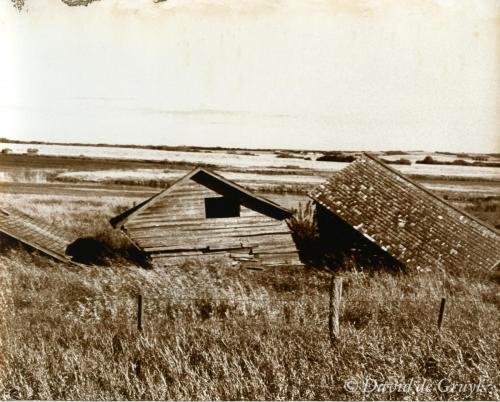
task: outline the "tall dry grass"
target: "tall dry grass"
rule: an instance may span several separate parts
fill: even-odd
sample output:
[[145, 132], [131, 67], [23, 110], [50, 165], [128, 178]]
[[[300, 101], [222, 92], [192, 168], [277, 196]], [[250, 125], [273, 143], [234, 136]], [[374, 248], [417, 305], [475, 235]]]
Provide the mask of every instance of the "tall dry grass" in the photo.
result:
[[[450, 278], [444, 282], [432, 275], [371, 274], [344, 271], [344, 302], [341, 320], [342, 336], [335, 350], [329, 344], [327, 320], [329, 273], [317, 271], [274, 271], [264, 272], [240, 271], [230, 267], [190, 265], [163, 271], [148, 271], [127, 266], [73, 268], [15, 249], [0, 257], [3, 314], [1, 345], [0, 395], [7, 399], [351, 399], [359, 398], [400, 399], [408, 397], [428, 399], [470, 398], [479, 399], [499, 399], [493, 390], [469, 395], [464, 391], [445, 395], [434, 389], [432, 393], [421, 395], [387, 392], [363, 393], [346, 391], [343, 384], [347, 379], [437, 383], [443, 378], [452, 383], [471, 383], [499, 384], [498, 289], [491, 283], [472, 282], [465, 278]], [[139, 291], [145, 298], [144, 334], [139, 334], [135, 326], [135, 296]], [[440, 335], [435, 328], [441, 295], [448, 295], [448, 306], [444, 327]]]
[[[82, 268], [65, 265], [16, 247], [6, 247], [0, 255], [0, 368], [0, 398], [9, 399], [371, 399], [499, 399], [499, 393], [491, 385], [500, 384], [499, 355], [500, 351], [499, 316], [500, 299], [498, 285], [486, 277], [448, 276], [443, 273], [407, 274], [385, 272], [359, 272], [353, 265], [336, 273], [344, 277], [344, 298], [341, 320], [341, 337], [335, 348], [330, 347], [328, 332], [328, 291], [331, 274], [327, 271], [307, 269], [285, 269], [260, 272], [239, 270], [221, 263], [206, 265], [193, 261], [181, 267], [162, 270], [144, 270], [119, 259], [108, 267], [91, 266]], [[25, 211], [58, 215], [63, 212], [73, 225], [84, 227], [99, 219], [105, 221], [115, 210], [124, 207], [123, 200], [93, 205], [31, 197], [17, 202]], [[364, 393], [361, 388], [351, 392], [343, 387], [349, 379], [405, 383], [411, 381], [417, 384], [426, 381], [433, 385], [428, 393], [419, 394], [386, 390]], [[135, 296], [139, 291], [145, 296], [145, 331], [139, 335], [135, 321]], [[471, 394], [465, 388], [440, 393], [436, 385], [442, 380], [456, 384], [485, 383], [485, 388]], [[441, 296], [449, 298], [444, 326], [440, 334], [435, 328]]]

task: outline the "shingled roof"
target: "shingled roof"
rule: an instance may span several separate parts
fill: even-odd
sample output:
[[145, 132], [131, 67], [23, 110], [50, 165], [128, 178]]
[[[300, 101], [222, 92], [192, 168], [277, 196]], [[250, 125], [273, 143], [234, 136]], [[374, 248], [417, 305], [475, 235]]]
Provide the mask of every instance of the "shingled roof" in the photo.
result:
[[385, 164], [371, 155], [365, 154], [311, 192], [311, 198], [348, 224], [410, 269], [427, 268], [442, 268], [452, 270], [463, 270], [481, 268], [490, 270], [500, 260], [500, 236], [496, 230], [457, 208]]
[[18, 211], [8, 210], [0, 208], [0, 232], [23, 243], [28, 245], [60, 261], [75, 264], [65, 253], [69, 241], [60, 233], [56, 232], [54, 228], [41, 221]]

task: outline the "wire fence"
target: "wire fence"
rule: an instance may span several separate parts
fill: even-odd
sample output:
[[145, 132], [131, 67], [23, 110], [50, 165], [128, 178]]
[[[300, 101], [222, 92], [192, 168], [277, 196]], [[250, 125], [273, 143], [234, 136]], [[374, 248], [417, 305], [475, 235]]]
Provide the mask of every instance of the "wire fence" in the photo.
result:
[[[138, 295], [141, 294], [150, 302], [167, 302], [173, 304], [187, 304], [195, 302], [227, 302], [250, 303], [280, 303], [299, 304], [310, 303], [317, 304], [326, 303], [328, 306], [329, 294], [317, 294], [313, 296], [303, 294], [292, 297], [283, 298], [269, 297], [214, 297], [209, 295], [201, 297], [188, 297], [184, 296], [180, 297], [173, 295], [158, 295], [138, 292], [125, 295], [106, 295], [99, 298], [95, 297], [87, 298], [87, 300], [100, 300], [110, 302], [135, 302]], [[384, 296], [384, 298], [367, 296], [361, 297], [348, 294], [343, 294], [343, 300], [347, 302], [357, 303], [361, 302], [368, 303], [396, 303], [398, 302], [439, 303], [442, 296], [435, 296], [431, 298], [427, 295], [417, 295], [413, 296], [409, 295], [401, 296]], [[476, 297], [453, 296], [448, 298], [456, 302], [480, 303], [483, 301]]]
[[273, 322], [284, 321], [288, 323], [297, 322], [323, 326], [328, 325], [332, 342], [338, 337], [342, 321], [356, 322], [369, 320], [372, 316], [413, 317], [420, 315], [419, 319], [435, 323], [435, 327], [439, 330], [446, 324], [446, 312], [465, 320], [464, 309], [469, 319], [473, 319], [473, 315], [490, 307], [480, 299], [466, 296], [442, 297], [423, 294], [403, 295], [388, 295], [384, 298], [359, 295], [342, 291], [342, 280], [334, 279], [329, 291], [311, 295], [303, 293], [282, 297], [269, 297], [261, 295], [251, 296], [220, 296], [209, 294], [198, 296], [180, 296], [141, 292], [125, 295], [106, 295], [101, 298], [89, 298], [78, 301], [76, 309], [68, 312], [68, 316], [99, 320], [115, 317], [125, 317], [130, 325], [136, 325], [141, 332], [147, 323], [157, 323], [163, 320], [180, 320], [184, 319], [207, 322], [228, 322], [243, 317], [250, 320], [263, 320]]

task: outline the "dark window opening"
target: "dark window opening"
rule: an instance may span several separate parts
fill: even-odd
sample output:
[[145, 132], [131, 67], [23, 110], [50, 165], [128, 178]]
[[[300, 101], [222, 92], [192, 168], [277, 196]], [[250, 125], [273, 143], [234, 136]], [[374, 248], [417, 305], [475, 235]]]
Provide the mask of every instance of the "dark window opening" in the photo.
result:
[[205, 210], [206, 218], [217, 218], [236, 217], [240, 217], [240, 204], [235, 201], [225, 197], [216, 197], [212, 198], [205, 198]]

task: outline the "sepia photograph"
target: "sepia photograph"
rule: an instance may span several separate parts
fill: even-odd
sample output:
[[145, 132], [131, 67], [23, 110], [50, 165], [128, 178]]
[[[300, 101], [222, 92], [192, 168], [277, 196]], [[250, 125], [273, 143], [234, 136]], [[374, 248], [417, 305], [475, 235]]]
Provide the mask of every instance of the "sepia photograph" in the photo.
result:
[[13, 400], [500, 400], [500, 0], [0, 0], [0, 399]]

